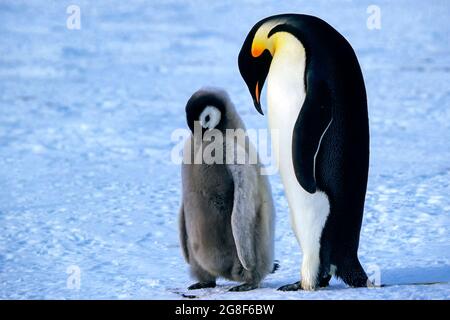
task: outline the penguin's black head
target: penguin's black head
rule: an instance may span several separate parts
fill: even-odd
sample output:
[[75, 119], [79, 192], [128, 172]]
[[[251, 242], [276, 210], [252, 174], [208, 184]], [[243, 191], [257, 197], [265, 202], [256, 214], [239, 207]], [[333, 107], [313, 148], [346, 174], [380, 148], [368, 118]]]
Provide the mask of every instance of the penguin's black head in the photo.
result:
[[291, 14], [281, 14], [266, 18], [260, 21], [251, 29], [244, 42], [238, 57], [238, 63], [240, 72], [247, 85], [253, 99], [254, 104], [259, 113], [263, 114], [260, 102], [260, 95], [271, 65], [272, 59], [278, 45], [283, 43], [283, 40], [273, 36], [279, 32], [287, 32], [292, 33], [292, 29], [290, 25], [291, 20], [297, 15]]
[[225, 113], [225, 101], [223, 92], [211, 90], [199, 90], [193, 94], [187, 103], [185, 110], [186, 111], [187, 123], [192, 133], [194, 133], [194, 124], [197, 120], [202, 128], [202, 132], [216, 128], [220, 129], [224, 121]]
[[260, 95], [269, 70], [272, 59], [272, 56], [269, 50], [265, 48], [262, 44], [255, 40], [255, 35], [258, 28], [257, 24], [250, 32], [246, 38], [239, 54], [238, 61], [239, 69], [242, 76], [247, 85], [254, 102], [255, 107], [259, 113], [263, 114], [260, 101]]

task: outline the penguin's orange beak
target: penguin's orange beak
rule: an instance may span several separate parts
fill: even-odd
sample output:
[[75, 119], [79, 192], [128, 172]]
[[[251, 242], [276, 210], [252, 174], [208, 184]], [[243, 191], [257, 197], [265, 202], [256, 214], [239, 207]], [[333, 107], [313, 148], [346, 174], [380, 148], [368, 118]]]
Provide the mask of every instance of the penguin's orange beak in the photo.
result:
[[256, 82], [256, 83], [254, 95], [254, 100], [253, 100], [255, 108], [256, 108], [258, 112], [262, 115], [264, 115], [264, 114], [261, 107], [260, 100], [260, 94], [259, 81]]
[[256, 102], [259, 103], [260, 103], [260, 94], [259, 85], [259, 81], [257, 81], [255, 89], [255, 94]]

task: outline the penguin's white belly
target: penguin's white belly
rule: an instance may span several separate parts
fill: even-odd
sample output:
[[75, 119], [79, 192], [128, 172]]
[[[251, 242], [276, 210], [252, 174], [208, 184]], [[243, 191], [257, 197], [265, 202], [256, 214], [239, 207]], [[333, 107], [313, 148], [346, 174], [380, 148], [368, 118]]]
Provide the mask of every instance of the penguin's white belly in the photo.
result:
[[[287, 48], [290, 50], [278, 50], [273, 58], [267, 80], [267, 90], [269, 125], [271, 130], [277, 130], [280, 138], [272, 137], [272, 144], [290, 210], [291, 224], [303, 251], [302, 274], [302, 289], [314, 289], [320, 262], [320, 239], [329, 211], [329, 204], [327, 195], [320, 191], [310, 194], [302, 188], [296, 177], [293, 164], [292, 151], [292, 140], [294, 127], [306, 96], [304, 82], [305, 58], [304, 47], [298, 42]], [[295, 48], [296, 44], [300, 48]]]

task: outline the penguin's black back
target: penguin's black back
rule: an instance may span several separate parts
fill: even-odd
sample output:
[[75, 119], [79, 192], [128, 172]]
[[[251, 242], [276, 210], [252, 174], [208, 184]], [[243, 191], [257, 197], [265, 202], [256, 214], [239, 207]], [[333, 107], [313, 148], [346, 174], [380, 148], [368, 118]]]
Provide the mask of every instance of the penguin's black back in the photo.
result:
[[268, 18], [286, 20], [281, 24], [276, 26], [271, 32], [287, 31], [297, 37], [305, 48], [306, 56], [305, 85], [323, 84], [327, 88], [326, 92], [319, 88], [315, 91], [322, 95], [321, 99], [331, 106], [332, 121], [320, 144], [315, 163], [315, 176], [318, 189], [324, 191], [329, 198], [330, 212], [321, 237], [321, 267], [328, 273], [330, 264], [337, 265], [338, 273], [348, 284], [359, 285], [366, 277], [359, 263], [357, 256], [367, 183], [369, 159], [369, 130], [366, 91], [362, 74], [355, 52], [345, 38], [327, 23], [317, 17], [295, 14], [288, 14]]

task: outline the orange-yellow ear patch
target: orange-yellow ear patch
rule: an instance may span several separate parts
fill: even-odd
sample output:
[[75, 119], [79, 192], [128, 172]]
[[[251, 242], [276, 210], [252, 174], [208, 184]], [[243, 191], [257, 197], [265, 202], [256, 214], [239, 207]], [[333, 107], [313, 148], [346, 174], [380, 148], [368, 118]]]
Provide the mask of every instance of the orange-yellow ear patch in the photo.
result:
[[253, 40], [251, 51], [252, 56], [255, 57], [255, 58], [260, 56], [265, 49], [265, 47], [263, 43], [255, 40], [254, 42]]

